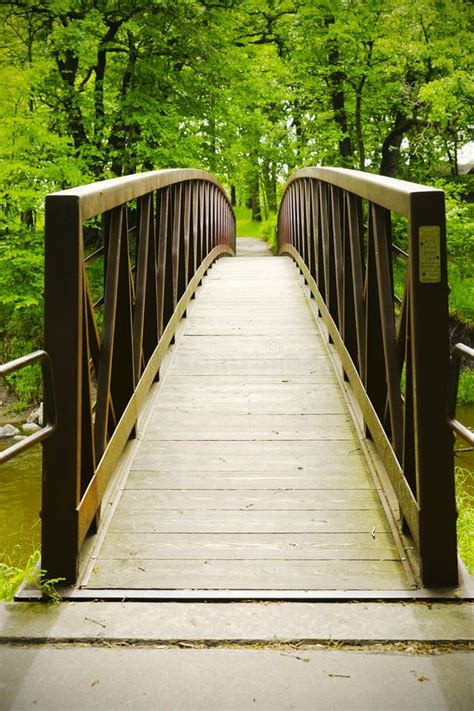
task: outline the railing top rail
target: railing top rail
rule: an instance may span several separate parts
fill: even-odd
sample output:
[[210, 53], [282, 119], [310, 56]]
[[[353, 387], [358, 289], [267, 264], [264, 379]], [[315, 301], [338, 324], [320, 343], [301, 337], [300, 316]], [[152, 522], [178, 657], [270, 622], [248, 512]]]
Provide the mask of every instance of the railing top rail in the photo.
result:
[[214, 176], [206, 171], [197, 169], [167, 169], [163, 170], [152, 171], [115, 178], [73, 188], [47, 195], [47, 200], [64, 197], [70, 197], [75, 198], [79, 201], [81, 218], [84, 221], [114, 208], [127, 202], [172, 184], [192, 180], [202, 180], [212, 183], [222, 191], [230, 205], [230, 201], [224, 188]]
[[321, 167], [310, 167], [298, 170], [288, 180], [286, 188], [297, 179], [312, 178], [327, 182], [404, 216], [409, 217], [413, 196], [430, 193], [444, 196], [443, 191], [438, 189], [410, 182], [350, 169]]

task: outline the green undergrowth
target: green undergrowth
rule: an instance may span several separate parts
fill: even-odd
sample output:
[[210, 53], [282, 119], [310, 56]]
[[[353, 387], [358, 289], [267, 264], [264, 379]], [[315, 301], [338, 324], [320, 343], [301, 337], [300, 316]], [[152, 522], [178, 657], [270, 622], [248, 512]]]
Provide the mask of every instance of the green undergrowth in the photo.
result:
[[466, 405], [474, 403], [474, 370], [470, 369], [465, 369], [460, 374], [457, 402], [458, 405]]
[[260, 238], [262, 237], [261, 232], [262, 222], [252, 220], [251, 214], [251, 210], [243, 206], [237, 206], [233, 208], [236, 218], [236, 231], [237, 237], [249, 237]]
[[458, 552], [470, 574], [474, 574], [474, 496], [472, 492], [474, 489], [474, 473], [462, 467], [456, 467], [455, 472], [456, 494], [456, 500], [458, 513], [457, 524]]
[[0, 601], [4, 602], [8, 602], [13, 600], [16, 593], [22, 585], [34, 585], [40, 590], [45, 598], [52, 602], [60, 601], [60, 597], [56, 591], [55, 586], [64, 579], [60, 578], [47, 580], [41, 580], [41, 577], [44, 572], [39, 568], [40, 550], [35, 550], [23, 565], [15, 564], [7, 557], [3, 556], [0, 566]]
[[268, 219], [260, 221], [252, 220], [251, 214], [251, 210], [243, 206], [233, 207], [236, 218], [236, 231], [237, 237], [243, 237], [260, 238], [267, 242], [275, 255], [277, 252], [276, 221], [277, 218], [275, 214], [270, 214]]

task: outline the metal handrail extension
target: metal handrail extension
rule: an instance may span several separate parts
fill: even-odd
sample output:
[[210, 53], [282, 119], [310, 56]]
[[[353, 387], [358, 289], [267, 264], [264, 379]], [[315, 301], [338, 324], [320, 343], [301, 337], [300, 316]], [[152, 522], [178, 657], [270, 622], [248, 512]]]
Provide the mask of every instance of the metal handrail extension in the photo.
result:
[[56, 409], [53, 378], [50, 358], [47, 352], [43, 350], [39, 350], [1, 365], [0, 366], [0, 376], [5, 376], [9, 374], [38, 362], [42, 363], [41, 364], [43, 379], [43, 417], [44, 427], [12, 445], [6, 449], [0, 452], [0, 465], [10, 460], [35, 445], [47, 439], [55, 432], [57, 425]]

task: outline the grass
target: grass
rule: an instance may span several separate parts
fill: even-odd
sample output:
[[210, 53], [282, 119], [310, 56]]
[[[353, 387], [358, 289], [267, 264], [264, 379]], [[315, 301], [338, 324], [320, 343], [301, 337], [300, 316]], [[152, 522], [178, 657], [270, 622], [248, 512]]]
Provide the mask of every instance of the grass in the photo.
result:
[[34, 583], [38, 576], [38, 563], [40, 555], [38, 550], [30, 555], [24, 566], [12, 565], [8, 558], [4, 558], [4, 561], [0, 565], [0, 601], [9, 601], [13, 600], [15, 594], [21, 585], [25, 583]]
[[56, 585], [64, 579], [61, 578], [46, 580], [41, 580], [44, 571], [39, 569], [40, 551], [36, 550], [31, 554], [26, 562], [23, 566], [13, 565], [5, 556], [0, 565], [0, 601], [4, 602], [8, 602], [13, 600], [16, 593], [23, 584], [34, 585], [42, 592], [43, 596], [53, 602], [59, 601], [60, 597], [55, 588]]
[[470, 369], [461, 370], [459, 381], [457, 403], [459, 405], [466, 405], [474, 403], [474, 370]]
[[474, 574], [474, 495], [471, 493], [474, 488], [474, 473], [466, 469], [460, 467], [456, 467], [455, 472], [456, 494], [456, 500], [458, 512], [457, 525], [458, 547], [459, 554], [470, 574]]
[[251, 210], [242, 206], [233, 207], [236, 218], [236, 229], [237, 237], [248, 237], [261, 238], [261, 234], [262, 222], [258, 222], [251, 219]]
[[275, 255], [277, 252], [276, 227], [276, 215], [270, 215], [269, 219], [258, 222], [251, 219], [251, 210], [245, 207], [234, 207], [234, 211], [236, 216], [236, 231], [237, 237], [241, 237], [260, 238], [267, 242]]
[[450, 288], [449, 301], [449, 305], [450, 313], [472, 327], [474, 327], [474, 277], [467, 275], [460, 270], [455, 263], [449, 263], [449, 284]]

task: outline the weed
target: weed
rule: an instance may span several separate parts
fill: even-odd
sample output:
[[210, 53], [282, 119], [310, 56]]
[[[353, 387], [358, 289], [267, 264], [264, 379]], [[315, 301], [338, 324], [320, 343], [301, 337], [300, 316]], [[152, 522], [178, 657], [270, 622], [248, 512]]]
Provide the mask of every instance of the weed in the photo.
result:
[[466, 369], [461, 372], [459, 381], [457, 403], [459, 405], [465, 405], [474, 403], [474, 369]]
[[6, 562], [0, 562], [0, 601], [8, 602], [13, 600], [16, 593], [22, 584], [33, 584], [40, 590], [43, 596], [52, 602], [59, 602], [61, 598], [57, 591], [55, 586], [65, 579], [61, 578], [42, 580], [42, 577], [45, 572], [38, 567], [40, 556], [39, 550], [36, 551], [30, 555], [24, 567], [9, 564]]
[[234, 210], [236, 217], [237, 237], [254, 237], [258, 238], [261, 237], [261, 227], [262, 223], [251, 219], [251, 210], [244, 207], [235, 207]]
[[459, 554], [470, 574], [474, 574], [474, 495], [471, 493], [474, 487], [474, 473], [461, 467], [455, 467], [456, 499], [458, 513], [457, 524], [458, 548]]

